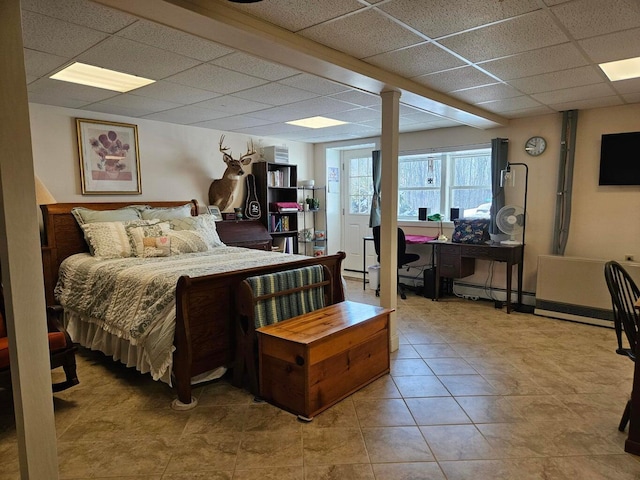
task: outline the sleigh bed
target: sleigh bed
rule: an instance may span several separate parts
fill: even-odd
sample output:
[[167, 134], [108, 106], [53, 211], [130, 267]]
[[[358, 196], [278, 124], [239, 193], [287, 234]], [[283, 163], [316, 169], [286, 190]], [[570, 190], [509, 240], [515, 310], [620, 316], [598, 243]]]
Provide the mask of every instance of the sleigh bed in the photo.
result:
[[[186, 408], [196, 406], [191, 394], [192, 382], [212, 377], [210, 373], [233, 367], [234, 351], [234, 324], [236, 317], [235, 296], [239, 284], [248, 277], [316, 264], [326, 265], [331, 274], [334, 301], [344, 300], [341, 269], [344, 253], [322, 257], [309, 257], [271, 252], [271, 237], [258, 221], [216, 222], [216, 230], [224, 245], [199, 253], [189, 253], [156, 259], [135, 257], [100, 261], [90, 255], [82, 230], [72, 213], [73, 207], [83, 207], [96, 211], [113, 210], [132, 205], [132, 201], [120, 203], [61, 203], [42, 206], [45, 234], [42, 250], [45, 293], [48, 304], [69, 301], [69, 291], [75, 291], [75, 286], [62, 295], [62, 284], [76, 285], [79, 291], [84, 284], [101, 284], [95, 270], [107, 263], [104, 279], [133, 269], [133, 265], [139, 265], [147, 282], [146, 291], [154, 295], [159, 284], [168, 283], [171, 290], [170, 299], [159, 300], [154, 296], [149, 304], [158, 315], [138, 309], [139, 321], [136, 328], [141, 331], [148, 326], [151, 333], [144, 332], [146, 342], [136, 341], [136, 334], [123, 333], [95, 319], [103, 317], [71, 309], [65, 313], [74, 340], [89, 348], [98, 350], [144, 373], [150, 372], [154, 378], [176, 386], [178, 395], [177, 407]], [[127, 302], [121, 298], [103, 306], [105, 317], [113, 317], [117, 323], [120, 312], [114, 308], [121, 305], [127, 310]], [[153, 208], [185, 206], [184, 202], [139, 202]], [[67, 258], [63, 278], [58, 286], [60, 267]], [[127, 290], [129, 283], [117, 287], [110, 287], [103, 290]], [[198, 215], [197, 202], [192, 201], [192, 215]], [[138, 292], [131, 286], [130, 295], [137, 298]], [[159, 271], [166, 272], [167, 278], [160, 279]], [[96, 305], [92, 303], [90, 311], [95, 313]], [[86, 271], [77, 270], [82, 264]]]

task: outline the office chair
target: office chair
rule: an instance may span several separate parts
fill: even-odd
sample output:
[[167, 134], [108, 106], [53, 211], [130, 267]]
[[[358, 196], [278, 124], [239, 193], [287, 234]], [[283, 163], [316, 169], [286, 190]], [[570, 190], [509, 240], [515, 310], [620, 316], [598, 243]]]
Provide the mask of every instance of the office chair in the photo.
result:
[[[638, 313], [634, 306], [640, 295], [640, 291], [633, 280], [622, 266], [617, 261], [610, 261], [605, 264], [605, 278], [612, 302], [614, 317], [614, 324], [618, 345], [616, 353], [627, 357], [636, 362], [636, 347], [640, 322]], [[631, 399], [626, 405], [618, 430], [623, 432], [630, 417]], [[623, 347], [622, 331], [624, 333], [629, 346], [628, 348]]]
[[[399, 269], [409, 263], [417, 261], [421, 257], [417, 254], [411, 253], [406, 253], [406, 241], [404, 231], [400, 228], [398, 228], [397, 251], [397, 265]], [[373, 229], [373, 234], [374, 246], [378, 262], [380, 261], [380, 226], [375, 226]], [[405, 289], [407, 287], [399, 282], [399, 272], [398, 275], [398, 288], [402, 299], [406, 299]], [[379, 296], [379, 283], [376, 292], [376, 296]]]

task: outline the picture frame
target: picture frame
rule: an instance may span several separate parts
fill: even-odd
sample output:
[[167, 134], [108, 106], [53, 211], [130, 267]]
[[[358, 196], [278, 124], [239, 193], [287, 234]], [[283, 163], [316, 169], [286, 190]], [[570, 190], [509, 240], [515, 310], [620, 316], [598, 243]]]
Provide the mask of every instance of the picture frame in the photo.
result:
[[215, 221], [221, 221], [222, 219], [222, 215], [220, 210], [218, 206], [214, 205], [210, 205], [208, 206], [207, 207], [208, 213], [213, 216]]
[[80, 118], [76, 118], [76, 123], [81, 179], [81, 194], [86, 195], [123, 194], [141, 194], [140, 158], [139, 151], [137, 125], [122, 123]]

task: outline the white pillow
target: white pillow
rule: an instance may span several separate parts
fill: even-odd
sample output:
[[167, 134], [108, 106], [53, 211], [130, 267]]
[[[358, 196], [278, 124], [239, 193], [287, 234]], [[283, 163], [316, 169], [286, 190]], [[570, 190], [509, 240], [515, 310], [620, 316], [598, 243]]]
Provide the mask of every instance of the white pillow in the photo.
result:
[[169, 220], [172, 229], [176, 231], [197, 231], [204, 237], [210, 249], [213, 248], [226, 245], [221, 240], [217, 232], [215, 219], [210, 215], [203, 215], [195, 217], [175, 218]]
[[104, 258], [112, 258], [129, 257], [133, 255], [130, 238], [127, 232], [127, 227], [149, 225], [157, 222], [157, 220], [151, 221], [138, 220], [130, 222], [97, 222], [81, 225], [85, 239], [93, 256]]
[[176, 207], [151, 207], [141, 210], [140, 214], [142, 219], [158, 219], [164, 221], [169, 220], [173, 218], [190, 217], [192, 204], [190, 203]]
[[209, 245], [201, 233], [193, 230], [184, 230], [178, 231], [174, 230], [170, 230], [167, 235], [170, 239], [170, 244], [171, 254], [175, 255], [187, 253], [204, 252], [209, 250]]
[[101, 222], [119, 222], [140, 220], [141, 216], [139, 210], [132, 206], [129, 206], [114, 210], [94, 210], [82, 207], [75, 207], [70, 211], [80, 226], [90, 223]]

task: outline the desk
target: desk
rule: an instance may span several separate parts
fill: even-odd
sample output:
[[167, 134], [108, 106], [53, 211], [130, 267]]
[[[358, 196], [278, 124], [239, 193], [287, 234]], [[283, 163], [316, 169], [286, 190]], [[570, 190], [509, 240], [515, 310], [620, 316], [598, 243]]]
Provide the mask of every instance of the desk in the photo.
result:
[[[625, 443], [624, 451], [636, 455], [640, 455], [640, 415], [634, 415], [634, 412], [640, 412], [640, 359], [635, 361], [633, 383], [631, 397], [631, 414], [629, 418], [629, 424], [628, 437]], [[640, 310], [640, 297], [635, 304], [636, 309]], [[636, 359], [640, 349], [636, 342]]]
[[[420, 235], [413, 235], [405, 234], [405, 244], [426, 244], [436, 239], [437, 237], [428, 236]], [[374, 242], [372, 241], [374, 240], [373, 236], [364, 236], [363, 239], [363, 289], [366, 289], [366, 276], [367, 272], [366, 259], [366, 246], [368, 241]]]
[[512, 266], [518, 264], [518, 284], [517, 297], [518, 305], [522, 304], [523, 251], [525, 245], [477, 245], [447, 242], [430, 241], [435, 250], [434, 254], [436, 258], [435, 301], [439, 298], [440, 281], [441, 277], [448, 278], [461, 278], [474, 274], [475, 259], [483, 259], [501, 262], [506, 262], [507, 283], [506, 288], [507, 302], [506, 300], [507, 313], [511, 313]]

